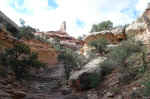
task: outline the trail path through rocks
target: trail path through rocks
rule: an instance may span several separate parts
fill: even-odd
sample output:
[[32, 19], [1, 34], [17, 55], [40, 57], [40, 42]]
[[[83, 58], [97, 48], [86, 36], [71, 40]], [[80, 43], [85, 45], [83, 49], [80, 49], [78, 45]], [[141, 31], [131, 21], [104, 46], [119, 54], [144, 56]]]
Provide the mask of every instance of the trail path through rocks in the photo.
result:
[[59, 65], [61, 64], [57, 65], [54, 67], [48, 69], [43, 72], [44, 73], [39, 74], [39, 76], [32, 81], [31, 85], [29, 85], [30, 87], [29, 93], [28, 93], [26, 98], [24, 99], [64, 99], [65, 95], [64, 97], [61, 93], [61, 91], [60, 87], [61, 89], [60, 81], [63, 80], [63, 74], [64, 72], [63, 65]]

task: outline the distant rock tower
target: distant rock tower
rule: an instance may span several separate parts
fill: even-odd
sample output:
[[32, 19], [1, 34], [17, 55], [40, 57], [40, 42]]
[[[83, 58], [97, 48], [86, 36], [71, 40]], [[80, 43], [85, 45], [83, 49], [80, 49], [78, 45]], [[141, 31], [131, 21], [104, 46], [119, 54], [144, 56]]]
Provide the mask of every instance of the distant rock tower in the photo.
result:
[[62, 23], [59, 31], [64, 32], [66, 32], [66, 21], [62, 21], [64, 22]]

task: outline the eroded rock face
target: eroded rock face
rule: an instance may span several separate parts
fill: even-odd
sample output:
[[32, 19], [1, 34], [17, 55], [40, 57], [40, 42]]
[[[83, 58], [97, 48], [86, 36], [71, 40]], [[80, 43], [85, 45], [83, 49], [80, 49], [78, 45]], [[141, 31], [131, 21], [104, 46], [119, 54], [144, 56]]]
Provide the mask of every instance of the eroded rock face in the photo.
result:
[[36, 52], [39, 54], [39, 60], [45, 63], [46, 63], [50, 64], [48, 65], [57, 64], [57, 53], [55, 49], [53, 48], [52, 47], [52, 46], [46, 43], [40, 42], [42, 41], [34, 40], [27, 40], [29, 41], [25, 40], [18, 40], [14, 37], [10, 35], [10, 33], [2, 29], [1, 28], [0, 35], [0, 51], [5, 49], [6, 48], [11, 48], [15, 45], [13, 44], [20, 43], [24, 43], [28, 45], [31, 49], [31, 51]]
[[110, 43], [115, 44], [116, 44], [122, 41], [122, 40], [126, 40], [127, 36], [126, 38], [125, 29], [125, 28], [123, 25], [122, 27], [118, 27], [114, 28], [111, 30], [105, 30], [100, 32], [96, 32], [92, 33], [84, 38], [84, 42], [85, 42], [81, 49], [80, 48], [80, 53], [86, 56], [89, 54], [86, 54], [90, 52], [88, 51], [92, 51], [90, 50], [94, 48], [90, 46], [89, 47], [88, 43], [94, 40], [96, 40], [100, 38], [104, 38], [110, 42]]
[[100, 39], [98, 38], [103, 38], [107, 39], [110, 43], [116, 43], [126, 39], [125, 31], [125, 27], [121, 26], [123, 27], [117, 27], [110, 30], [106, 30], [98, 32], [94, 32], [89, 35], [88, 36], [84, 38], [85, 43], [87, 43], [93, 40]]
[[57, 53], [55, 49], [53, 48], [52, 47], [50, 44], [46, 43], [36, 40], [25, 40], [24, 43], [28, 45], [31, 49], [32, 50], [30, 51], [37, 52], [39, 56], [39, 60], [42, 62], [49, 64], [47, 65], [52, 65], [57, 64]]
[[14, 46], [12, 45], [16, 43], [19, 41], [15, 40], [17, 39], [12, 36], [6, 31], [2, 29], [0, 31], [0, 50], [2, 50], [6, 48], [10, 48]]
[[150, 44], [149, 40], [150, 42], [150, 8], [148, 7], [140, 18], [139, 18], [134, 22], [127, 27], [126, 30], [126, 34], [129, 36], [135, 36], [135, 39], [138, 40], [143, 41], [145, 45], [146, 44]]

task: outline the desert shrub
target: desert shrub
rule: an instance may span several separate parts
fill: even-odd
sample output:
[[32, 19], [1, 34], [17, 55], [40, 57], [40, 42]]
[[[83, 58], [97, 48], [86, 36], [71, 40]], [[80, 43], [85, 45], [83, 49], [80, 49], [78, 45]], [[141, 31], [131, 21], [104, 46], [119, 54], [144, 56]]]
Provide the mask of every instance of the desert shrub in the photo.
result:
[[119, 46], [112, 48], [108, 56], [107, 60], [105, 60], [102, 64], [101, 62], [100, 67], [104, 69], [104, 74], [106, 74], [110, 72], [114, 69], [118, 69], [120, 74], [119, 80], [123, 83], [127, 83], [128, 81], [133, 80], [136, 75], [135, 63], [137, 60], [136, 61], [134, 56], [131, 60], [130, 57], [138, 53], [139, 55], [139, 53], [143, 53], [143, 49], [142, 45], [143, 46], [141, 42], [133, 40], [133, 39], [130, 40], [122, 42]]
[[105, 52], [106, 52], [107, 44], [108, 46], [108, 41], [104, 38], [99, 38], [99, 39], [91, 41], [90, 43], [89, 41], [89, 45], [95, 47], [97, 52], [101, 53], [101, 54]]
[[102, 80], [101, 75], [100, 73], [83, 73], [83, 74], [79, 76], [80, 86], [82, 90], [87, 90], [92, 88], [96, 88], [99, 84], [101, 80]]
[[111, 87], [111, 92], [113, 92], [115, 94], [119, 94], [121, 91], [121, 89], [117, 87], [113, 87], [112, 89]]
[[150, 97], [150, 81], [145, 82], [143, 85], [146, 87], [142, 90], [143, 96], [148, 97]]
[[2, 54], [1, 52], [1, 56], [4, 56], [0, 58], [0, 63], [1, 65], [6, 67], [8, 68], [14, 72], [17, 80], [21, 80], [26, 78], [29, 77], [30, 72], [31, 68], [39, 68], [45, 65], [46, 64], [42, 63], [38, 60], [38, 56], [37, 53], [35, 53], [31, 52], [29, 47], [27, 45], [23, 44], [15, 44], [13, 48], [6, 49]]
[[29, 40], [34, 38], [35, 37], [33, 33], [34, 32], [35, 32], [37, 31], [33, 28], [29, 26], [24, 26], [20, 27], [20, 29], [18, 33], [16, 33], [18, 34], [14, 36], [18, 38], [18, 39], [23, 38]]
[[100, 82], [101, 79], [100, 74], [96, 73], [92, 73], [92, 74], [88, 76], [88, 80], [90, 81], [89, 87], [92, 88], [96, 88]]
[[102, 75], [104, 76], [111, 73], [112, 71], [116, 65], [117, 64], [113, 61], [111, 60], [107, 61], [109, 60], [104, 60], [104, 62], [100, 63], [100, 67], [102, 71]]
[[105, 21], [104, 21], [98, 24], [94, 24], [92, 27], [91, 32], [97, 32], [105, 30], [108, 30], [113, 28], [113, 23], [109, 20]]
[[42, 42], [49, 42], [47, 40], [39, 36], [38, 36], [33, 37], [37, 40], [38, 40]]
[[69, 79], [71, 71], [74, 69], [76, 69], [80, 67], [81, 59], [80, 61], [78, 57], [80, 56], [78, 54], [72, 51], [72, 49], [66, 48], [65, 49], [64, 48], [58, 56], [58, 60], [62, 61], [64, 64], [65, 72], [67, 81]]

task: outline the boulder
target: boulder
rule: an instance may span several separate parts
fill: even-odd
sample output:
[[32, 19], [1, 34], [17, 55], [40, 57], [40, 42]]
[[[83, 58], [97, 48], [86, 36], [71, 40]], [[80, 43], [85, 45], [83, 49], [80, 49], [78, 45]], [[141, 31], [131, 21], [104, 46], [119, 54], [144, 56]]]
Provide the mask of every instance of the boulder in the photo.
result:
[[94, 59], [90, 62], [84, 66], [83, 67], [81, 70], [75, 71], [74, 71], [70, 77], [69, 83], [70, 81], [70, 86], [78, 90], [85, 90], [95, 87], [95, 83], [97, 85], [98, 82], [101, 78], [101, 68], [99, 67], [99, 63], [103, 62], [106, 58], [104, 57], [99, 57], [95, 59]]

